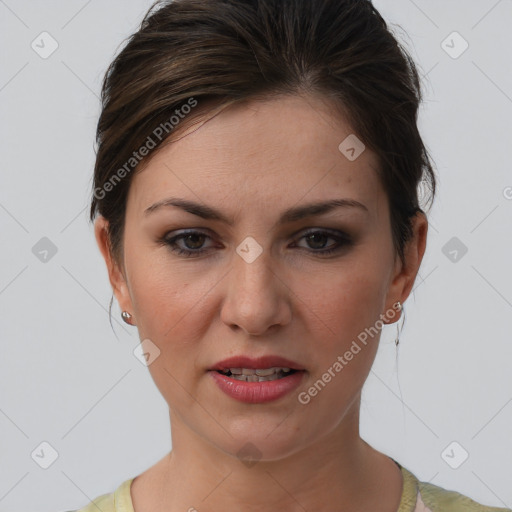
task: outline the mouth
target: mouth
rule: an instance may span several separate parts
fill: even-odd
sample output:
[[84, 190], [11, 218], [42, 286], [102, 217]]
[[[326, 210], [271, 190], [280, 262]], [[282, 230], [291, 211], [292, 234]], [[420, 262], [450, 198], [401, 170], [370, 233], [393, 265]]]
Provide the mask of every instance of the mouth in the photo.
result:
[[219, 389], [231, 398], [243, 402], [252, 404], [257, 403], [265, 403], [283, 398], [301, 385], [307, 372], [300, 364], [278, 355], [267, 355], [255, 358], [244, 355], [233, 356], [218, 362], [208, 372]]
[[220, 374], [242, 382], [261, 382], [279, 380], [288, 377], [301, 370], [299, 370], [287, 367], [272, 367], [263, 369], [239, 368], [229, 368], [222, 370], [213, 370]]
[[265, 403], [281, 399], [290, 394], [302, 383], [305, 377], [306, 371], [287, 367], [251, 368], [228, 367], [230, 368], [212, 369], [207, 372], [211, 377], [218, 389], [231, 398], [248, 404]]

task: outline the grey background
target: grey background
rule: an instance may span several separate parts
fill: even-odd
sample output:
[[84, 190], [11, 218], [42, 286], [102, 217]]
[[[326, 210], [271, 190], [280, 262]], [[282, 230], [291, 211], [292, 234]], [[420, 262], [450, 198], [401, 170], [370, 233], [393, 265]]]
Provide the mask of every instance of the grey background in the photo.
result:
[[[87, 214], [94, 155], [94, 132], [99, 112], [98, 98], [102, 76], [122, 40], [136, 29], [151, 1], [113, 1], [85, 0], [50, 1], [0, 0], [0, 117], [1, 121], [0, 254], [0, 426], [1, 432], [0, 511], [57, 511], [80, 507], [149, 467], [171, 449], [167, 406], [152, 381], [148, 371], [132, 353], [138, 342], [137, 331], [121, 322], [117, 302], [113, 308], [114, 336], [107, 317], [111, 291], [105, 266], [97, 248]], [[459, 491], [487, 505], [512, 507], [512, 400], [510, 320], [512, 316], [512, 178], [510, 155], [512, 100], [511, 41], [512, 2], [508, 0], [379, 0], [374, 3], [388, 22], [402, 26], [393, 30], [414, 56], [423, 76], [425, 99], [419, 120], [424, 139], [437, 165], [439, 192], [431, 212], [427, 251], [413, 292], [405, 304], [406, 318], [396, 362], [396, 324], [384, 328], [377, 359], [365, 386], [361, 411], [361, 435], [374, 447], [395, 458], [424, 481]], [[58, 42], [58, 49], [44, 60], [30, 45], [45, 30]], [[462, 41], [447, 37], [456, 30], [470, 45], [457, 59], [445, 52], [446, 43], [458, 52]], [[49, 443], [59, 456], [46, 470], [39, 466], [53, 453], [43, 442]], [[42, 262], [40, 250], [48, 245], [47, 237], [56, 248]], [[448, 463], [460, 462], [464, 449], [470, 457], [454, 470]]]

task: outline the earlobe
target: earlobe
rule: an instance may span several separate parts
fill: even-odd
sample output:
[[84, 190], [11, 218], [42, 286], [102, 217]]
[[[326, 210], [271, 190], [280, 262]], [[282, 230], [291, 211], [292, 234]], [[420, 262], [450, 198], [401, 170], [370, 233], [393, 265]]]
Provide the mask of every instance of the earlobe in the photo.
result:
[[108, 221], [100, 215], [96, 220], [94, 227], [96, 240], [100, 251], [105, 261], [107, 268], [109, 280], [121, 310], [133, 311], [131, 300], [125, 277], [119, 267], [112, 254], [109, 241], [108, 228]]

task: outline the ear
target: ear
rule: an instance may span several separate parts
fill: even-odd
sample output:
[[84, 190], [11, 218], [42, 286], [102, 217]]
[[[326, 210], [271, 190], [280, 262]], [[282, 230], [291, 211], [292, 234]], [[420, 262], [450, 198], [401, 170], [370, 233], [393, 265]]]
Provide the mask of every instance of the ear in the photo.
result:
[[133, 307], [130, 295], [129, 290], [123, 270], [119, 268], [118, 264], [114, 259], [110, 247], [108, 233], [108, 229], [109, 223], [104, 217], [100, 215], [95, 222], [94, 228], [96, 241], [106, 263], [109, 279], [114, 293], [122, 311], [128, 311], [132, 316], [131, 323], [135, 324], [134, 319]]
[[423, 212], [419, 212], [412, 218], [413, 237], [405, 244], [404, 251], [404, 256], [405, 264], [402, 263], [398, 255], [396, 256], [394, 273], [392, 282], [389, 288], [386, 300], [386, 311], [389, 311], [395, 302], [400, 301], [403, 305], [410, 293], [412, 289], [426, 249], [426, 245], [428, 229], [428, 220]]

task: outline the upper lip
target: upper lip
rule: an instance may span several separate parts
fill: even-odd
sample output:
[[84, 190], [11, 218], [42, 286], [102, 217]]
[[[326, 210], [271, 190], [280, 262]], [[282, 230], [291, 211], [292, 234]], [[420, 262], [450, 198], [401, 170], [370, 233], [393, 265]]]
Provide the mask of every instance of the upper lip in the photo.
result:
[[265, 369], [273, 367], [283, 367], [298, 370], [303, 370], [300, 364], [285, 358], [275, 355], [269, 355], [256, 358], [240, 355], [242, 356], [234, 356], [224, 360], [220, 361], [210, 368], [210, 370], [225, 370], [231, 368], [262, 369]]

